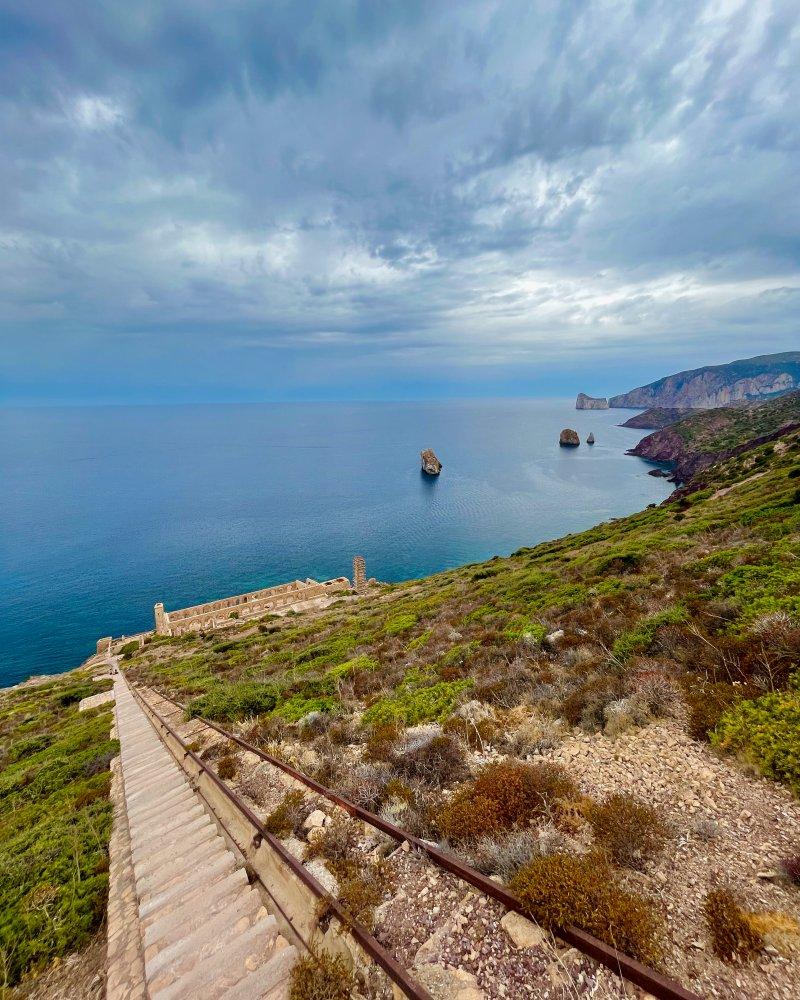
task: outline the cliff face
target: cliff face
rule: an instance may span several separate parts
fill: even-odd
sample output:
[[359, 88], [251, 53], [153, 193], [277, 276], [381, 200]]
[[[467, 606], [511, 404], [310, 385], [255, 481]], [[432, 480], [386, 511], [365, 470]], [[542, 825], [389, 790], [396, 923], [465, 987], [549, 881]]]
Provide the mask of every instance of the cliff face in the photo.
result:
[[632, 408], [664, 407], [701, 409], [727, 406], [733, 403], [786, 392], [800, 387], [800, 352], [787, 352], [783, 354], [768, 355], [734, 362], [726, 365], [713, 366], [682, 372], [611, 398], [608, 404], [613, 407]]
[[581, 392], [577, 396], [575, 408], [579, 410], [600, 410], [609, 408], [609, 402], [607, 398], [603, 397], [591, 397]]
[[658, 430], [642, 439], [629, 453], [653, 461], [672, 464], [676, 481], [685, 482], [699, 470], [781, 436], [800, 426], [800, 391], [785, 396], [752, 405], [718, 409], [701, 412], [685, 418], [675, 425]]

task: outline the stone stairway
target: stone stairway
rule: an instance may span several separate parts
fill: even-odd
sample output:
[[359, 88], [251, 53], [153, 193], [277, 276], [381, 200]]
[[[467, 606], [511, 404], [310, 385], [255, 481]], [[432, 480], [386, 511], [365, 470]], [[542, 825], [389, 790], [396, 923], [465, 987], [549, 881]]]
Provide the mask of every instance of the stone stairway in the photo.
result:
[[274, 917], [269, 915], [204, 806], [131, 693], [122, 675], [115, 676], [116, 726], [121, 749], [121, 781], [129, 831], [130, 864], [138, 915], [145, 983], [138, 995], [162, 1000], [284, 1000], [288, 997], [290, 972], [298, 953], [279, 933]]

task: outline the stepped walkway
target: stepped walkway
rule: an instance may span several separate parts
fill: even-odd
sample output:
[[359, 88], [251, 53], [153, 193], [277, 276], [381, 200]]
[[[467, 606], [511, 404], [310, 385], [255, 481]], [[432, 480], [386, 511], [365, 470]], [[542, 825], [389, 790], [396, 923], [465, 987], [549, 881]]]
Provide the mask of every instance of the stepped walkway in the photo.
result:
[[109, 939], [108, 1000], [191, 1000], [286, 1000], [290, 973], [298, 952], [278, 932], [276, 921], [268, 912], [197, 795], [133, 697], [123, 676], [115, 673], [116, 727], [121, 749], [120, 766], [115, 778], [119, 783], [119, 809], [115, 810], [115, 839], [112, 843], [111, 897], [109, 905]]

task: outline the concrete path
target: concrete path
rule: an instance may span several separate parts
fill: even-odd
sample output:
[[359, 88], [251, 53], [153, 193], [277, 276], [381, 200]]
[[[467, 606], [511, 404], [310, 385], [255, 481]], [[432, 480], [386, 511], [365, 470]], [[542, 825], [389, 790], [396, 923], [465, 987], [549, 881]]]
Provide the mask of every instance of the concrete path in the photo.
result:
[[[118, 674], [113, 678], [116, 698], [116, 726], [120, 742], [121, 776], [129, 838], [130, 863], [144, 969], [144, 986], [125, 982], [118, 966], [113, 972], [114, 997], [148, 997], [160, 1000], [217, 1000], [285, 1000], [288, 996], [290, 971], [297, 958], [297, 950], [279, 935], [275, 919], [269, 915], [201, 801], [134, 698], [124, 678]], [[120, 950], [133, 954], [132, 946]], [[109, 989], [113, 985], [109, 968]]]

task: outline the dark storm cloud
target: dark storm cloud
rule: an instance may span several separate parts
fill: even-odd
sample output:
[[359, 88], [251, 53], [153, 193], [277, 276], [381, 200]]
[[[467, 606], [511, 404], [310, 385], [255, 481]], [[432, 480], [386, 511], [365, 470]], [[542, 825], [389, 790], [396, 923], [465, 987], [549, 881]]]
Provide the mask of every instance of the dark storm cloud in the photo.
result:
[[659, 359], [710, 360], [796, 345], [800, 258], [798, 184], [798, 10], [794, 2], [621, 2], [383, 3], [363, 2], [70, 4], [29, 0], [6, 3], [0, 17], [0, 297], [4, 363], [23, 396], [35, 382], [85, 385], [87, 372], [113, 386], [116, 366], [125, 365], [127, 382], [164, 385], [171, 371], [209, 386], [221, 357], [229, 387], [259, 385], [267, 392], [349, 379], [368, 365], [375, 385], [437, 365], [448, 371], [520, 372], [540, 364], [574, 364], [583, 351], [624, 359], [633, 345]]

